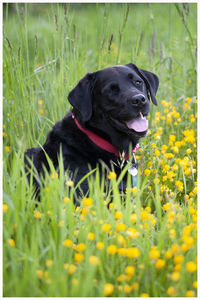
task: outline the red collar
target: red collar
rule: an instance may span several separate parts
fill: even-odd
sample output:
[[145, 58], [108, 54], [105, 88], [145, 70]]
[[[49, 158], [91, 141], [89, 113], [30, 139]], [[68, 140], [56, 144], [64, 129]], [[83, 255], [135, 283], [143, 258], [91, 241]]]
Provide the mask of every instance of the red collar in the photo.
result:
[[[114, 145], [109, 142], [91, 131], [84, 128], [80, 125], [78, 121], [75, 117], [73, 113], [72, 115], [72, 119], [73, 118], [78, 128], [87, 135], [90, 140], [99, 147], [108, 152], [115, 154], [115, 156], [119, 157], [120, 155], [120, 153]], [[132, 151], [134, 155], [135, 154], [139, 147], [139, 144], [138, 143]], [[127, 152], [125, 155], [125, 159], [129, 160], [129, 155]]]

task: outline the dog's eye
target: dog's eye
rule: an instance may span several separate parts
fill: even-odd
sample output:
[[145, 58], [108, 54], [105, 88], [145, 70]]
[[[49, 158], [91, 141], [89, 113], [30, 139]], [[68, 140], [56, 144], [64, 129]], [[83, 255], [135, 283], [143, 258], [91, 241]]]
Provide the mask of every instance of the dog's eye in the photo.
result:
[[138, 86], [142, 84], [142, 81], [138, 80], [136, 80], [135, 82], [135, 86], [136, 85]]
[[119, 92], [120, 90], [119, 85], [118, 84], [114, 84], [114, 83], [110, 85], [110, 88], [112, 92]]
[[128, 74], [129, 79], [133, 80], [131, 79], [133, 79], [133, 74], [131, 73]]

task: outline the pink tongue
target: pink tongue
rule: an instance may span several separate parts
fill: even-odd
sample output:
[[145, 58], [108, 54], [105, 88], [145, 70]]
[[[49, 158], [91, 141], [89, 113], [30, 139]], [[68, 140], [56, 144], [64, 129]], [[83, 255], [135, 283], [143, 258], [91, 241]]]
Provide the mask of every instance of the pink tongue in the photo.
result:
[[144, 117], [145, 118], [138, 117], [128, 122], [126, 122], [127, 127], [130, 129], [132, 129], [136, 131], [137, 132], [143, 132], [147, 130], [148, 128], [148, 120]]

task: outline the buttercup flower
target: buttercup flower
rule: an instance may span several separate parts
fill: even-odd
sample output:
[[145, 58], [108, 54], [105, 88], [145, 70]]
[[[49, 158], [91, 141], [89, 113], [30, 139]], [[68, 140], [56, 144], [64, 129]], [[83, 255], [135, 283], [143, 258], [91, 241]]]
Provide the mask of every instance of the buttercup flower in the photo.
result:
[[195, 263], [192, 261], [186, 263], [186, 268], [187, 272], [192, 273], [196, 272], [197, 268], [197, 267], [196, 263]]
[[73, 242], [69, 239], [67, 239], [63, 241], [63, 245], [68, 248], [71, 248], [73, 246]]
[[155, 264], [156, 269], [161, 269], [165, 266], [166, 262], [162, 259], [158, 259]]
[[8, 242], [11, 247], [15, 247], [15, 243], [14, 239], [9, 239]]
[[92, 203], [92, 199], [90, 198], [84, 198], [83, 201], [83, 205], [86, 207], [91, 207], [93, 202]]
[[90, 256], [89, 260], [91, 265], [99, 265], [100, 262], [98, 257], [96, 256]]
[[125, 270], [126, 274], [131, 275], [132, 276], [135, 272], [135, 268], [132, 266], [127, 266]]
[[7, 204], [3, 204], [3, 211], [5, 214], [8, 210], [8, 205]]
[[113, 284], [109, 283], [106, 283], [104, 286], [104, 296], [109, 296], [113, 293], [114, 289], [114, 288]]
[[171, 280], [174, 281], [178, 281], [180, 278], [180, 273], [178, 272], [173, 272], [171, 275]]
[[160, 256], [160, 251], [156, 249], [158, 248], [156, 246], [152, 246], [150, 253], [150, 258], [153, 259], [158, 259]]
[[98, 242], [96, 245], [97, 249], [102, 250], [104, 247], [104, 243], [102, 242]]
[[116, 254], [117, 252], [117, 247], [115, 245], [111, 245], [107, 247], [107, 252], [112, 255]]
[[140, 255], [140, 250], [137, 248], [128, 248], [127, 250], [127, 254], [126, 254], [128, 258], [138, 258]]
[[115, 179], [117, 176], [115, 172], [110, 172], [108, 175], [108, 179]]

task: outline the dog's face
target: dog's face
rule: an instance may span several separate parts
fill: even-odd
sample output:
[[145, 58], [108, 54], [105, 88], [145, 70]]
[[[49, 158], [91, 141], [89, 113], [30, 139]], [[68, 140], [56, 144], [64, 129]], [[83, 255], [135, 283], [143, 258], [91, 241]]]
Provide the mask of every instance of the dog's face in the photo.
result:
[[[140, 69], [133, 64], [129, 64], [127, 65], [115, 66], [98, 71], [94, 73], [88, 73], [84, 78], [80, 80], [78, 84], [70, 93], [68, 98], [74, 109], [75, 114], [83, 124], [87, 122], [87, 126], [94, 128], [104, 133], [115, 144], [117, 143], [117, 136], [126, 140], [126, 149], [129, 142], [137, 143], [139, 139], [147, 134], [148, 130], [148, 121], [146, 118], [150, 110], [150, 98], [155, 105], [158, 105], [155, 96], [159, 85], [158, 77], [153, 73]], [[124, 142], [125, 141], [119, 140], [120, 146], [117, 145], [119, 150]]]

